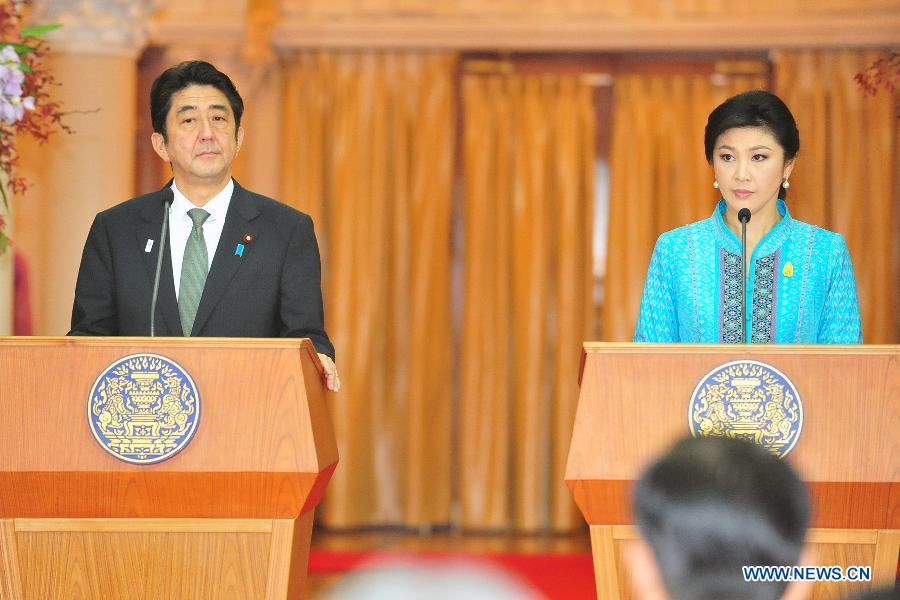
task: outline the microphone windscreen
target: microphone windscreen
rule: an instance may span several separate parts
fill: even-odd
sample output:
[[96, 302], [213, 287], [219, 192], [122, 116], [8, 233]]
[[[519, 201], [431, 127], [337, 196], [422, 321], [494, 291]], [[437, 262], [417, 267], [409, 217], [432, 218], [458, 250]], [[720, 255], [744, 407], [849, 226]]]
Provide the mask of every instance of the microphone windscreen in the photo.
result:
[[746, 223], [750, 221], [751, 217], [751, 211], [747, 208], [742, 208], [738, 213], [738, 217], [740, 222]]

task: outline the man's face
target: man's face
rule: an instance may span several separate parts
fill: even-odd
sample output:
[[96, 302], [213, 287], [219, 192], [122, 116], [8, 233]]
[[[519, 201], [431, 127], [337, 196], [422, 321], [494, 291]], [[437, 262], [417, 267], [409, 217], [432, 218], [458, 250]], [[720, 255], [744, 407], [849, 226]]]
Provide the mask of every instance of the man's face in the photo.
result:
[[155, 150], [162, 159], [171, 164], [176, 181], [182, 185], [224, 184], [231, 174], [231, 165], [237, 153], [243, 138], [243, 129], [236, 129], [234, 116], [227, 98], [221, 91], [210, 85], [191, 85], [173, 94], [166, 121], [167, 141], [158, 133], [153, 133], [151, 139]]

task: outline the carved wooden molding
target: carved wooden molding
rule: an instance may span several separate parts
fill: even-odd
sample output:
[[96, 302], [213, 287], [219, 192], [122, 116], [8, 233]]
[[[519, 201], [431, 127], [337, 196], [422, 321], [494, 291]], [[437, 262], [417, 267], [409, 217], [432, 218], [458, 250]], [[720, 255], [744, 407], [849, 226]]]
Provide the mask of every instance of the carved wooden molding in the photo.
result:
[[36, 0], [29, 20], [33, 23], [62, 23], [64, 27], [48, 34], [46, 38], [57, 51], [78, 54], [97, 54], [135, 58], [147, 42], [150, 17], [163, 0]]
[[[864, 13], [869, 14], [897, 12], [896, 0], [757, 0], [753, 2], [738, 3], [727, 0], [448, 0], [279, 0], [279, 12], [289, 18], [325, 20], [330, 19], [387, 18], [416, 16], [440, 19], [454, 18], [473, 19], [544, 19], [563, 18], [573, 20], [589, 19], [656, 18], [706, 18], [719, 16], [747, 18], [762, 17], [771, 18], [789, 15], [797, 16], [850, 15]], [[250, 5], [276, 0], [247, 0]], [[192, 2], [201, 2], [209, 0], [184, 0]]]
[[726, 17], [685, 19], [555, 20], [538, 21], [529, 19], [477, 20], [413, 18], [357, 19], [321, 21], [301, 20], [283, 20], [273, 29], [273, 44], [282, 49], [319, 48], [421, 48], [475, 50], [564, 51], [568, 50], [591, 51], [740, 50], [786, 48], [882, 47], [900, 45], [900, 11], [891, 15], [824, 16], [801, 19], [796, 17], [741, 19]]
[[746, 5], [714, 0], [673, 0], [666, 2], [627, 0], [294, 0], [165, 0], [166, 8], [153, 20], [152, 41], [159, 45], [231, 45], [242, 47], [244, 55], [262, 63], [270, 60], [269, 47], [281, 50], [312, 48], [356, 49], [399, 48], [462, 50], [576, 51], [672, 51], [766, 50], [776, 48], [886, 47], [900, 45], [900, 9], [894, 0], [764, 0]]
[[164, 15], [153, 22], [151, 30], [151, 40], [154, 45], [163, 46], [218, 47], [239, 45], [244, 38], [245, 20], [240, 16], [228, 17], [210, 17], [204, 18], [198, 15], [191, 16], [185, 15]]

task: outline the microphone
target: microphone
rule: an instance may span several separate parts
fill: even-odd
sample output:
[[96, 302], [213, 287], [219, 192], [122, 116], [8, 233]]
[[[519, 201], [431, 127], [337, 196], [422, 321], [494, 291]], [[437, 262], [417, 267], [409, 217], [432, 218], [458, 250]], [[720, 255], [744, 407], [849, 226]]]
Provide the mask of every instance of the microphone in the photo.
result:
[[169, 208], [173, 200], [173, 193], [171, 189], [167, 187], [165, 191], [166, 197], [164, 203], [164, 215], [163, 222], [160, 233], [160, 242], [158, 250], [157, 264], [156, 266], [150, 312], [150, 336], [155, 338], [155, 312], [158, 294], [158, 289], [161, 271], [162, 258], [167, 236], [169, 216]]
[[741, 223], [742, 264], [742, 341], [744, 344], [748, 343], [747, 336], [747, 308], [746, 303], [747, 281], [747, 260], [746, 227], [751, 218], [751, 211], [745, 207], [738, 212], [738, 218]]

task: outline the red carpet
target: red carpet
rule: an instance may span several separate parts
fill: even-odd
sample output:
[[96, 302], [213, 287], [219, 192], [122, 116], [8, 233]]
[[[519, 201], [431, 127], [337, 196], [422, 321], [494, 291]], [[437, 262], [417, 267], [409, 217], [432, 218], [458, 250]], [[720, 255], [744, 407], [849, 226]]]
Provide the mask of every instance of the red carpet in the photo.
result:
[[491, 553], [480, 554], [431, 552], [380, 552], [376, 551], [342, 552], [312, 549], [309, 558], [309, 574], [314, 575], [332, 575], [348, 572], [372, 560], [409, 558], [428, 561], [432, 560], [463, 559], [483, 562], [506, 571], [529, 583], [547, 598], [553, 600], [592, 600], [596, 598], [592, 559], [590, 554], [539, 554]]

